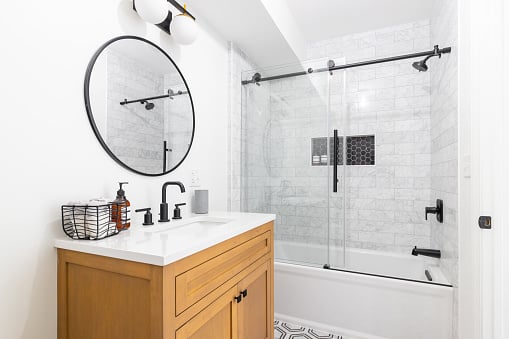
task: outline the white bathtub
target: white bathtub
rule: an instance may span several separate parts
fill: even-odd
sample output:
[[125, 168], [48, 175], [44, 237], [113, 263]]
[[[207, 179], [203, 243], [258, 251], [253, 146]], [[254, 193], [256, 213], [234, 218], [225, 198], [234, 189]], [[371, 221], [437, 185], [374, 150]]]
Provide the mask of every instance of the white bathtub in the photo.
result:
[[[316, 328], [360, 338], [417, 339], [451, 339], [452, 328], [453, 288], [445, 285], [447, 282], [432, 260], [407, 255], [391, 254], [362, 250], [348, 250], [346, 254], [347, 269], [386, 276], [396, 276], [407, 280], [389, 278], [278, 262], [277, 258], [290, 258], [296, 261], [319, 264], [325, 255], [323, 247], [303, 244], [275, 241], [275, 308], [276, 318], [298, 324], [309, 325]], [[433, 280], [443, 285], [419, 282], [410, 280], [426, 280], [424, 273], [425, 268], [432, 272]], [[343, 263], [342, 252], [333, 250], [330, 255], [339, 263]]]

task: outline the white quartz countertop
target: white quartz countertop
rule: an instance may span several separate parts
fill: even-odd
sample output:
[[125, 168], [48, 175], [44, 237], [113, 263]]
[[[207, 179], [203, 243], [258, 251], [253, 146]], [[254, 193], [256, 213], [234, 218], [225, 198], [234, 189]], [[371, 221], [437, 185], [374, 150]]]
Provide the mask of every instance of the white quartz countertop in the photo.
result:
[[130, 229], [108, 238], [100, 240], [74, 240], [62, 234], [62, 237], [56, 238], [54, 243], [55, 247], [70, 250], [155, 265], [164, 266], [262, 225], [276, 219], [274, 214], [243, 213], [227, 212], [211, 212], [205, 215], [194, 215], [178, 221], [173, 220], [167, 223], [154, 222], [154, 226], [131, 225]]

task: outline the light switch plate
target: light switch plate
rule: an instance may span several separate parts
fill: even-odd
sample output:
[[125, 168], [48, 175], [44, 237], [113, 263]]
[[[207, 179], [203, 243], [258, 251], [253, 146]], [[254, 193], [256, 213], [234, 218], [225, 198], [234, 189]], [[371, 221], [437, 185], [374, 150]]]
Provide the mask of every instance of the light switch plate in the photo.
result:
[[462, 157], [461, 162], [462, 174], [464, 178], [470, 178], [471, 176], [471, 159], [470, 154], [467, 154]]
[[190, 187], [199, 187], [201, 186], [200, 179], [199, 175], [198, 170], [194, 169], [196, 170], [191, 170], [191, 174]]

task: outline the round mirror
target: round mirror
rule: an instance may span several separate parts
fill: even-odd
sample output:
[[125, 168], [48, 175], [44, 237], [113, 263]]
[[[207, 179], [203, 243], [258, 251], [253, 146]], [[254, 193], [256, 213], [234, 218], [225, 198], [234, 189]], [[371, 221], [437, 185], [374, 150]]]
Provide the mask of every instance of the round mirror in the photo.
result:
[[91, 125], [99, 141], [108, 154], [121, 165], [139, 174], [151, 176], [158, 176], [171, 172], [183, 162], [189, 152], [193, 141], [195, 125], [194, 108], [190, 91], [182, 74], [171, 58], [160, 48], [148, 40], [133, 36], [121, 36], [107, 42], [94, 54], [87, 68], [84, 91], [86, 108]]

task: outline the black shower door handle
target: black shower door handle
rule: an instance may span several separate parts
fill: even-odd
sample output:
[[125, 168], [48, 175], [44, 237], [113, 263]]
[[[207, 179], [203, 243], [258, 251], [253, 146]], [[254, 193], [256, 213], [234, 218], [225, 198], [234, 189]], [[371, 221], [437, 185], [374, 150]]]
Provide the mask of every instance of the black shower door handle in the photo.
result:
[[337, 173], [338, 167], [338, 157], [337, 159], [338, 151], [338, 130], [336, 129], [334, 130], [333, 149], [333, 192], [335, 193], [337, 192], [338, 184], [338, 171]]

